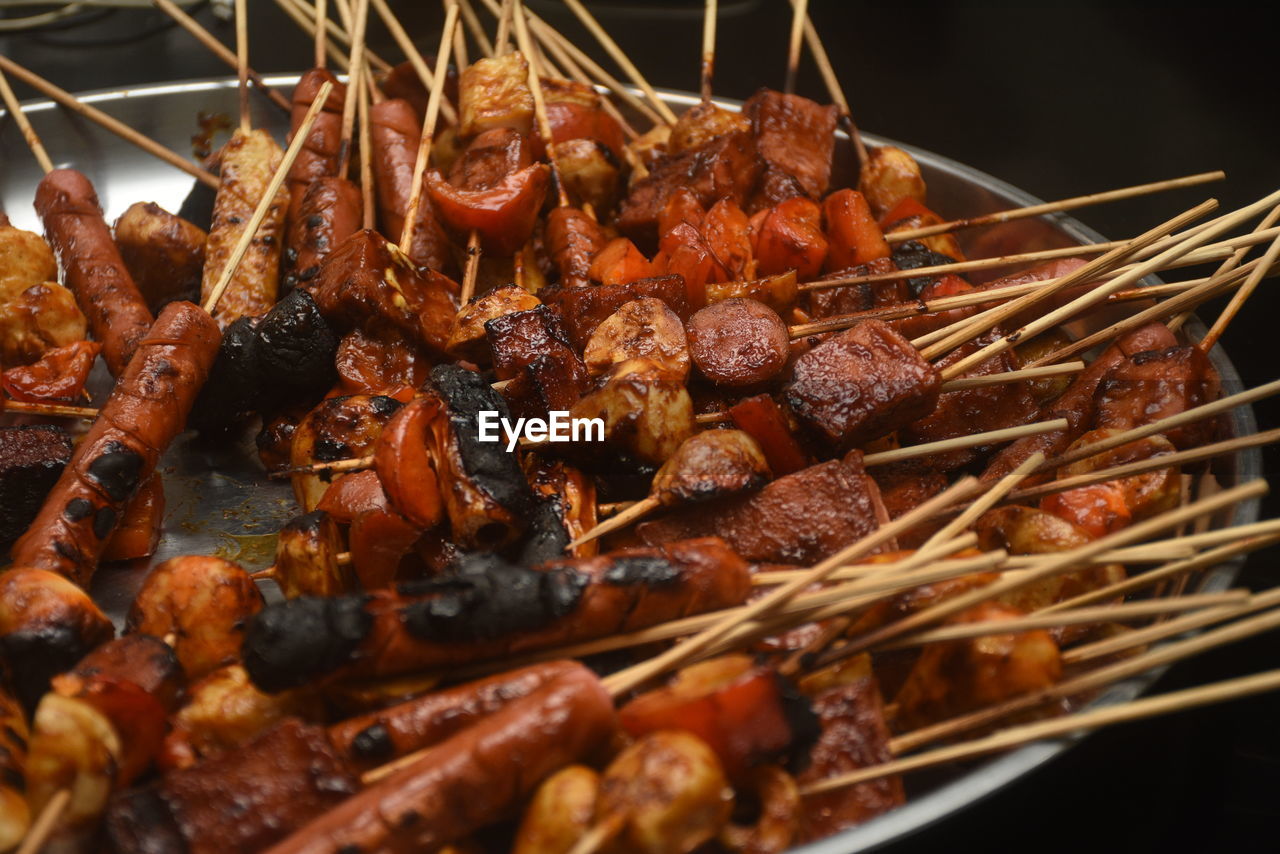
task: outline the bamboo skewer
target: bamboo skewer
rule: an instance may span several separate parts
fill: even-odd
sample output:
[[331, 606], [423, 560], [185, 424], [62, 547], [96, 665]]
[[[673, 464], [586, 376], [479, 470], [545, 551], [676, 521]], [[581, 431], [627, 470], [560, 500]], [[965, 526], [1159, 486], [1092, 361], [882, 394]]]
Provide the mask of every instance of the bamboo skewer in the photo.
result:
[[[412, 180], [412, 188], [405, 215], [405, 220], [398, 245], [406, 249], [411, 245], [423, 190], [423, 180], [430, 157], [435, 128], [441, 107], [444, 86], [436, 86], [431, 89]], [[451, 2], [448, 7], [437, 62], [435, 79], [444, 80], [447, 73], [451, 53], [453, 28], [457, 25], [459, 11], [456, 2]]]
[[825, 665], [886, 642], [912, 631], [943, 620], [972, 606], [1022, 588], [1035, 582], [1069, 570], [1079, 561], [1120, 545], [1135, 543], [1161, 531], [1265, 493], [1267, 488], [1265, 481], [1253, 481], [1140, 522], [1073, 549], [1059, 553], [1043, 564], [1011, 578], [1007, 577], [983, 587], [951, 598], [851, 640], [824, 656], [818, 664]]
[[1217, 593], [1158, 598], [1140, 602], [1054, 611], [1040, 610], [1021, 617], [1000, 620], [950, 625], [901, 637], [875, 649], [882, 651], [917, 647], [928, 644], [1065, 626], [1111, 622], [1122, 622], [1179, 612], [1201, 610], [1212, 607], [1241, 606], [1250, 598], [1249, 591], [1242, 589]]
[[[306, 22], [306, 30], [312, 35], [315, 27], [312, 23], [316, 18], [316, 10], [314, 5], [304, 0], [277, 0], [278, 3], [290, 3], [296, 11], [300, 13], [301, 20]], [[332, 20], [327, 18], [323, 21], [328, 34], [335, 40], [348, 47], [352, 46], [352, 38], [349, 32]], [[366, 48], [366, 54], [371, 65], [381, 72], [389, 72], [393, 66], [373, 51]], [[341, 15], [345, 9], [339, 1], [336, 5]]]
[[42, 850], [70, 803], [72, 793], [70, 789], [64, 788], [55, 792], [31, 825], [21, 844], [16, 850], [15, 854], [39, 854]]
[[44, 173], [47, 174], [53, 171], [55, 167], [42, 142], [27, 118], [3, 71], [0, 71], [0, 95], [3, 99], [7, 111], [17, 125], [27, 145]]
[[1073, 197], [975, 217], [956, 220], [918, 228], [894, 232], [884, 236], [891, 243], [898, 243], [972, 227], [1008, 222], [1013, 220], [1072, 210], [1096, 204], [1133, 198], [1169, 190], [1188, 188], [1225, 179], [1225, 172], [1219, 170], [1102, 192]]
[[[238, 62], [235, 54], [197, 21], [170, 0], [150, 0], [153, 4], [167, 15], [179, 26], [190, 34], [215, 56], [230, 67], [238, 70]], [[292, 110], [290, 101], [278, 91], [266, 84], [261, 75], [250, 67], [246, 67], [250, 82], [276, 105], [286, 111]], [[316, 65], [324, 65], [322, 60]]]
[[248, 96], [248, 37], [247, 0], [235, 0], [236, 60], [238, 81], [239, 121], [239, 130], [246, 135], [252, 130], [252, 126]]
[[[1248, 276], [1198, 345], [1203, 352], [1208, 352], [1219, 339], [1227, 327], [1256, 289], [1261, 279], [1271, 271], [1280, 257], [1280, 236], [1270, 244], [1260, 263]], [[1280, 207], [1276, 207], [1268, 216], [1268, 220], [1274, 221], [1274, 217], [1280, 217]]]
[[315, 7], [315, 24], [313, 36], [313, 65], [317, 68], [324, 68], [326, 64], [326, 56], [327, 36], [325, 23], [328, 19], [327, 0], [316, 0]]
[[704, 0], [704, 14], [702, 46], [700, 68], [700, 92], [703, 104], [710, 103], [712, 96], [712, 82], [714, 74], [717, 19], [718, 19], [718, 0]]
[[[1166, 644], [1133, 657], [1100, 667], [1042, 689], [1007, 700], [992, 706], [907, 733], [891, 740], [889, 749], [896, 754], [904, 753], [926, 744], [986, 725], [1012, 714], [1036, 707], [1052, 700], [1083, 695], [1113, 683], [1201, 653], [1207, 650], [1280, 628], [1280, 610], [1271, 609], [1255, 617], [1239, 620], [1188, 639]], [[1270, 592], [1261, 596], [1276, 595]]]
[[216, 189], [219, 185], [218, 178], [125, 124], [92, 106], [78, 100], [75, 96], [33, 73], [0, 54], [0, 69], [41, 92], [54, 101], [171, 165], [191, 175], [207, 185]]
[[99, 410], [95, 408], [59, 404], [27, 402], [6, 399], [0, 402], [0, 412], [4, 412], [59, 417], [68, 417], [92, 419], [97, 417]]
[[[425, 89], [434, 94], [437, 79], [441, 79], [429, 67], [421, 53], [416, 47], [403, 26], [394, 14], [385, 0], [371, 0], [374, 8], [402, 52], [413, 67]], [[456, 124], [457, 116], [454, 106], [444, 97], [439, 109], [450, 124]]]
[[1238, 607], [1227, 606], [1207, 609], [1103, 640], [1066, 650], [1062, 654], [1062, 663], [1074, 665], [1182, 635], [1188, 632], [1228, 620], [1235, 619], [1280, 605], [1280, 589], [1272, 589], [1251, 597], [1245, 605]]
[[364, 88], [362, 82], [365, 64], [365, 38], [367, 26], [369, 0], [355, 0], [354, 16], [353, 46], [350, 58], [350, 67], [341, 118], [341, 135], [340, 154], [337, 175], [345, 178], [348, 173], [355, 127], [357, 103], [360, 93]]
[[793, 12], [791, 28], [788, 46], [788, 58], [785, 77], [784, 90], [786, 94], [794, 93], [804, 31], [804, 25], [808, 18], [808, 0], [792, 0]]
[[1029, 368], [1025, 368], [988, 375], [971, 377], [958, 377], [941, 385], [941, 393], [970, 389], [981, 388], [1012, 382], [1018, 382], [1077, 373], [1085, 369], [1085, 363], [1079, 360]]
[[205, 311], [211, 314], [228, 286], [273, 202], [289, 171], [305, 143], [325, 101], [334, 87], [327, 80], [321, 87], [283, 156], [280, 166], [276, 171], [266, 189], [258, 206], [224, 266], [222, 273], [203, 306]]
[[[525, 13], [539, 46], [545, 53], [549, 53], [564, 69], [566, 74], [575, 81], [596, 89], [599, 78], [593, 79], [575, 59], [553, 38], [548, 37], [540, 31], [537, 18], [526, 9]], [[629, 139], [637, 139], [639, 134], [631, 123], [617, 108], [609, 98], [603, 96], [600, 102], [604, 110], [617, 122]], [[639, 99], [634, 99], [636, 104], [644, 105]]]
[[579, 0], [564, 0], [565, 3], [630, 79], [645, 95], [662, 118], [668, 124], [674, 124], [677, 119], [676, 115], [657, 93], [626, 55]]
[[[1216, 207], [1216, 203], [1207, 202], [1172, 218], [1145, 232], [1127, 244], [1110, 251], [1056, 280], [1054, 285], [1038, 289], [959, 323], [948, 335], [920, 350], [925, 359], [934, 360], [1020, 313], [1033, 307], [1071, 286], [1089, 281], [1113, 270], [1138, 251], [1190, 223]], [[1074, 303], [1123, 279], [1122, 275], [1092, 290]]]
[[[822, 76], [829, 95], [839, 111], [839, 121], [844, 125], [853, 145], [860, 164], [864, 166], [869, 162], [869, 154], [856, 124], [853, 120], [849, 103], [836, 75], [828, 54], [810, 17], [806, 13], [803, 17], [805, 39]], [[800, 0], [791, 0], [793, 6]]]
[[801, 789], [801, 796], [811, 796], [892, 775], [976, 757], [1032, 742], [1125, 722], [1143, 719], [1280, 689], [1280, 669], [1252, 676], [1218, 682], [1207, 685], [1070, 715], [1065, 717], [1011, 728], [986, 737], [873, 766], [808, 784]]
[[533, 98], [536, 124], [545, 149], [547, 158], [554, 176], [558, 194], [558, 206], [569, 207], [569, 200], [563, 179], [556, 159], [554, 134], [548, 117], [546, 104], [540, 78], [541, 72], [536, 49], [530, 36], [522, 0], [515, 0], [513, 11], [513, 26], [518, 46], [528, 65], [528, 85]]
[[497, 28], [494, 43], [494, 56], [505, 54], [508, 50], [514, 0], [502, 0], [501, 10], [498, 14]]
[[283, 12], [308, 36], [314, 40], [317, 45], [321, 45], [336, 66], [350, 71], [350, 58], [326, 37], [327, 28], [318, 26], [314, 19], [319, 10], [312, 6], [312, 16], [308, 15], [290, 0], [274, 0], [278, 8]]
[[377, 88], [373, 81], [369, 67], [366, 62], [361, 70], [363, 79], [369, 84], [360, 88], [359, 109], [360, 179], [362, 199], [362, 226], [366, 229], [374, 229], [376, 225], [375, 177], [372, 162], [371, 119], [371, 101]]
[[1053, 419], [1047, 421], [976, 433], [944, 440], [899, 448], [863, 456], [863, 464], [868, 467], [883, 465], [954, 450], [989, 444], [997, 444], [1028, 436], [1065, 429], [1069, 426], [1066, 419]]
[[721, 640], [744, 622], [774, 611], [807, 587], [819, 583], [843, 564], [870, 552], [937, 511], [969, 497], [980, 488], [974, 478], [964, 478], [941, 493], [927, 500], [909, 512], [841, 550], [812, 568], [800, 578], [779, 587], [745, 607], [740, 615], [721, 621], [645, 662], [614, 674], [604, 680], [606, 688], [616, 696], [640, 685], [668, 670], [679, 666], [695, 654]]
[[463, 21], [468, 31], [474, 39], [481, 54], [488, 56], [494, 55], [494, 47], [474, 8], [469, 0], [461, 0], [460, 9]]

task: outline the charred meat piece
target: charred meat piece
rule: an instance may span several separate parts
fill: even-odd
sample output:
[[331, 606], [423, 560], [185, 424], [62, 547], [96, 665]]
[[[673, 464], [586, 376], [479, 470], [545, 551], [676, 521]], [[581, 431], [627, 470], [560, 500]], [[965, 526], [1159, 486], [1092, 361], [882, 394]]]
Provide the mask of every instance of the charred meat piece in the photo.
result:
[[533, 309], [541, 305], [540, 300], [524, 288], [512, 284], [496, 288], [475, 299], [460, 309], [453, 322], [448, 347], [450, 352], [478, 364], [488, 364], [490, 353], [486, 340], [486, 322], [513, 313]]
[[152, 203], [137, 202], [126, 210], [114, 224], [114, 237], [122, 258], [151, 311], [156, 314], [167, 302], [177, 299], [194, 299], [199, 291], [205, 256], [206, 233], [198, 227]]
[[883, 522], [877, 487], [858, 462], [851, 459], [827, 461], [773, 481], [756, 493], [719, 500], [695, 509], [683, 509], [669, 516], [640, 524], [637, 530], [643, 541], [654, 544], [691, 537], [718, 536], [746, 560], [807, 565], [817, 562], [876, 529]]
[[508, 313], [484, 322], [484, 327], [492, 355], [495, 374], [500, 379], [510, 379], [523, 367], [542, 355], [550, 354], [562, 358], [578, 358], [558, 315], [544, 304], [530, 309]]
[[[1195, 346], [1181, 346], [1135, 353], [1111, 370], [1100, 384], [1096, 393], [1098, 426], [1123, 430], [1151, 423], [1212, 401], [1219, 393], [1218, 379], [1206, 355]], [[1167, 436], [1180, 450], [1211, 442], [1215, 423], [1211, 418], [1167, 432]]]
[[24, 532], [33, 520], [71, 456], [72, 444], [70, 436], [64, 429], [51, 425], [0, 427], [0, 505], [4, 510], [0, 525], [0, 548], [5, 549]]
[[221, 854], [229, 850], [261, 851], [357, 792], [358, 783], [350, 767], [333, 748], [323, 729], [289, 719], [235, 753], [167, 774], [156, 783], [116, 794], [107, 811], [105, 833], [115, 851], [185, 854]]
[[484, 131], [475, 137], [452, 165], [449, 172], [449, 183], [456, 187], [467, 189], [486, 189], [497, 185], [508, 175], [525, 168], [535, 162], [531, 140], [528, 136], [505, 126]]
[[580, 350], [586, 346], [596, 328], [626, 303], [646, 297], [659, 299], [684, 321], [690, 317], [690, 309], [684, 283], [680, 276], [659, 276], [624, 283], [586, 287], [558, 287], [546, 289], [538, 294], [545, 304], [551, 306], [559, 313], [573, 346]]
[[[909, 301], [907, 286], [903, 280], [880, 282], [821, 289], [809, 292], [812, 318], [816, 319], [849, 314], [898, 304]], [[851, 276], [873, 275], [895, 271], [897, 267], [890, 258], [879, 258], [873, 261], [850, 268], [844, 272]]]
[[[536, 565], [563, 557], [567, 544], [594, 528], [598, 521], [595, 483], [585, 473], [563, 461], [549, 459], [539, 454], [527, 454], [522, 462], [537, 504], [528, 535], [519, 557], [521, 565]], [[589, 557], [597, 553], [599, 543], [592, 541], [578, 546], [569, 554], [573, 557]]]
[[759, 176], [762, 166], [756, 150], [754, 138], [749, 132], [738, 131], [716, 137], [700, 147], [663, 160], [654, 166], [649, 176], [635, 183], [627, 197], [620, 203], [616, 222], [619, 230], [643, 246], [655, 246], [658, 237], [657, 222], [669, 194], [680, 187], [690, 188], [705, 208], [727, 196], [741, 206], [745, 204], [747, 196]]
[[796, 179], [807, 195], [816, 200], [825, 195], [829, 186], [837, 112], [835, 106], [823, 106], [802, 96], [761, 89], [743, 105], [743, 115], [750, 118], [760, 156], [765, 162], [768, 170], [776, 170]]
[[785, 385], [784, 396], [794, 412], [835, 447], [846, 448], [865, 443], [930, 414], [937, 404], [941, 382], [937, 369], [924, 360], [912, 345], [881, 321], [869, 320], [837, 334], [795, 360], [793, 378]]
[[296, 289], [275, 304], [256, 326], [257, 346], [257, 364], [261, 374], [263, 391], [278, 405], [283, 401], [316, 394], [332, 385], [335, 375], [333, 366], [339, 340], [323, 317], [312, 295], [303, 289]]
[[743, 603], [751, 588], [747, 564], [716, 538], [670, 543], [658, 548], [632, 548], [592, 558], [560, 560], [532, 569], [514, 566], [493, 555], [474, 555], [462, 560], [451, 575], [401, 585], [397, 591], [376, 591], [368, 595], [327, 599], [305, 597], [270, 606], [250, 622], [244, 663], [255, 683], [267, 691], [277, 691], [323, 677], [358, 672], [365, 676], [385, 676], [440, 666], [455, 666], [634, 630], [682, 617]]

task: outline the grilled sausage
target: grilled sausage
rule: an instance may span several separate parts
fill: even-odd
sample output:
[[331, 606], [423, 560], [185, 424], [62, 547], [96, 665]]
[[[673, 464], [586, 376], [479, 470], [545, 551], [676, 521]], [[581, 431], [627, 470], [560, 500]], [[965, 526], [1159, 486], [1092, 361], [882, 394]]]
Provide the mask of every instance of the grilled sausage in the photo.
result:
[[315, 277], [324, 258], [340, 243], [361, 228], [363, 207], [360, 188], [349, 180], [339, 177], [324, 177], [315, 180], [307, 187], [294, 217], [289, 220], [287, 246], [284, 256], [285, 273], [282, 281], [286, 290], [291, 290], [307, 283]]
[[97, 195], [90, 181], [77, 170], [57, 169], [45, 175], [36, 190], [35, 207], [45, 224], [47, 237], [57, 253], [64, 269], [66, 285], [75, 295], [96, 339], [103, 344], [103, 355], [111, 374], [120, 378], [151, 326], [152, 315], [122, 258], [103, 218]]
[[194, 299], [199, 291], [205, 259], [206, 233], [194, 224], [165, 210], [155, 203], [137, 202], [115, 221], [114, 236], [122, 258], [152, 312], [157, 312], [170, 301], [177, 299]]
[[286, 185], [289, 195], [288, 222], [291, 226], [298, 219], [304, 195], [312, 183], [320, 178], [336, 176], [341, 154], [341, 124], [346, 88], [332, 73], [323, 68], [313, 68], [304, 73], [295, 86], [292, 96], [289, 136], [291, 140], [301, 126], [312, 103], [325, 83], [330, 83], [333, 87], [321, 111], [317, 116], [307, 139], [286, 176]]
[[[239, 242], [283, 157], [281, 149], [265, 130], [237, 131], [221, 151], [221, 185], [216, 197], [212, 222], [207, 241], [206, 260], [202, 276], [201, 299], [206, 301], [221, 276], [235, 246]], [[288, 196], [282, 187], [269, 208], [250, 245], [214, 311], [214, 316], [223, 328], [241, 317], [262, 315], [275, 303], [278, 292], [278, 279]]]
[[217, 353], [220, 338], [217, 326], [205, 312], [184, 301], [167, 306], [147, 337], [139, 343], [137, 354], [51, 492], [34, 522], [12, 549], [15, 564], [56, 571], [86, 587], [106, 543], [140, 484], [154, 472], [158, 458], [180, 431]]
[[767, 381], [777, 375], [786, 364], [791, 349], [787, 327], [773, 309], [758, 301], [744, 298], [730, 298], [710, 305], [698, 311], [689, 319], [687, 331], [690, 356], [702, 374], [718, 385], [734, 387], [754, 385]]
[[[381, 229], [393, 240], [398, 241], [402, 233], [413, 182], [413, 175], [421, 133], [421, 121], [411, 105], [403, 99], [392, 98], [370, 107], [370, 132]], [[448, 239], [436, 217], [429, 198], [424, 193], [421, 199], [411, 245], [402, 249], [416, 264], [448, 272], [453, 266]]]
[[590, 283], [589, 272], [594, 258], [606, 245], [606, 237], [600, 226], [589, 216], [578, 208], [564, 206], [555, 208], [547, 216], [545, 237], [546, 245], [560, 273], [560, 284], [567, 287], [585, 286]]
[[616, 729], [612, 701], [596, 676], [576, 662], [571, 669], [533, 694], [515, 702], [433, 748], [418, 761], [352, 797], [274, 847], [270, 854], [353, 854], [378, 851], [430, 851], [457, 840], [509, 813], [535, 790], [540, 782], [559, 768], [592, 755], [605, 746]]

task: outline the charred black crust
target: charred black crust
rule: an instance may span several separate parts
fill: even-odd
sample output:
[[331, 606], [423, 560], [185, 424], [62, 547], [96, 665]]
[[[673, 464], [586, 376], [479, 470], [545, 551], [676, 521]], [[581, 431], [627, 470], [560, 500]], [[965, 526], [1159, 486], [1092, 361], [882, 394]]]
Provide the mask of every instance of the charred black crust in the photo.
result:
[[125, 791], [114, 796], [108, 807], [105, 822], [105, 834], [112, 851], [133, 854], [186, 854], [188, 847], [170, 808], [160, 793], [158, 783]]
[[[905, 241], [894, 248], [892, 259], [899, 270], [908, 270], [923, 267], [955, 263], [956, 259], [930, 250], [920, 241]], [[907, 283], [912, 297], [919, 297], [922, 290], [937, 279], [929, 276], [908, 278]]]
[[132, 496], [138, 485], [144, 460], [141, 455], [119, 442], [112, 441], [105, 444], [102, 453], [88, 464], [87, 477], [100, 486], [113, 502], [122, 503]]
[[533, 510], [529, 517], [529, 527], [526, 539], [520, 550], [518, 561], [521, 565], [533, 566], [563, 557], [565, 549], [571, 540], [563, 520], [563, 502], [561, 496], [550, 495], [535, 498]]
[[328, 513], [321, 510], [316, 510], [309, 513], [300, 515], [293, 518], [283, 527], [282, 531], [294, 532], [302, 534], [317, 534], [323, 529], [324, 523], [328, 517]]
[[356, 734], [351, 743], [351, 749], [354, 756], [359, 759], [369, 761], [380, 761], [390, 759], [394, 753], [394, 744], [386, 727], [380, 721], [370, 725]]
[[474, 554], [462, 558], [451, 575], [401, 585], [400, 592], [407, 596], [421, 596], [421, 600], [406, 605], [401, 613], [406, 630], [416, 637], [433, 642], [469, 642], [490, 640], [515, 633], [537, 630], [570, 613], [576, 608], [589, 581], [583, 573], [567, 568], [544, 571], [513, 565], [494, 555]]
[[329, 598], [305, 596], [268, 606], [248, 621], [242, 651], [244, 666], [254, 684], [264, 691], [276, 692], [299, 686], [329, 674], [352, 662], [357, 656], [360, 645], [372, 627], [374, 618], [365, 609], [368, 597], [352, 596]]
[[104, 506], [98, 510], [94, 516], [93, 525], [93, 532], [95, 537], [100, 540], [106, 539], [112, 532], [115, 529], [118, 518], [117, 510], [109, 506]]
[[73, 523], [79, 522], [87, 518], [93, 512], [93, 505], [88, 500], [81, 497], [77, 497], [72, 499], [65, 505], [63, 515], [66, 521]]
[[64, 623], [48, 623], [21, 630], [0, 637], [0, 658], [8, 663], [11, 689], [15, 696], [31, 714], [46, 690], [52, 677], [70, 669], [95, 646], [106, 638], [99, 637], [85, 638], [76, 625]]
[[311, 294], [305, 289], [297, 288], [282, 299], [265, 315], [257, 328], [258, 360], [264, 389], [273, 394], [285, 394], [292, 398], [331, 387], [336, 377], [335, 358], [339, 342], [336, 334], [324, 319]]
[[259, 318], [242, 317], [230, 324], [223, 334], [218, 354], [190, 416], [191, 424], [203, 431], [223, 429], [235, 423], [240, 416], [256, 408], [262, 396], [258, 341], [256, 330]]
[[810, 702], [789, 679], [775, 672], [779, 700], [783, 715], [789, 726], [791, 737], [789, 748], [788, 770], [793, 774], [797, 774], [804, 770], [810, 762], [812, 748], [817, 742], [822, 733], [821, 721]]
[[441, 364], [431, 370], [430, 379], [447, 406], [450, 425], [454, 435], [464, 469], [474, 483], [500, 505], [521, 517], [533, 510], [533, 496], [515, 454], [507, 451], [504, 442], [479, 442], [479, 411], [497, 411], [500, 418], [510, 418], [510, 413], [505, 400], [500, 393], [494, 390], [482, 375], [451, 364]]
[[640, 556], [628, 557], [616, 557], [603, 575], [603, 582], [616, 586], [644, 585], [648, 587], [678, 584], [683, 576], [680, 568], [664, 558]]

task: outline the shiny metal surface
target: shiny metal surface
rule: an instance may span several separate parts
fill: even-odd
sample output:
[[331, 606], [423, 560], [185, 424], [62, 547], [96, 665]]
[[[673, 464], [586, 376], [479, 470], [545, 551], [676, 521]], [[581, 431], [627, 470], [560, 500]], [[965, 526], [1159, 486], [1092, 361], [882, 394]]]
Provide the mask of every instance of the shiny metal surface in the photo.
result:
[[[289, 486], [265, 479], [249, 438], [237, 449], [204, 448], [189, 436], [175, 444], [162, 462], [168, 500], [164, 538], [153, 562], [184, 553], [217, 553], [256, 569], [271, 563], [275, 532], [296, 512]], [[28, 115], [56, 163], [81, 169], [95, 182], [109, 221], [137, 201], [153, 201], [176, 212], [194, 182], [188, 176], [49, 102], [32, 102]], [[927, 791], [911, 792], [906, 806], [861, 826], [797, 850], [817, 854], [870, 850], [905, 836], [998, 790], [1072, 745], [1074, 738], [1032, 745], [981, 764]], [[183, 154], [190, 153], [190, 138], [201, 130], [197, 114], [235, 113], [235, 80], [214, 79], [89, 94], [84, 99]], [[945, 217], [971, 216], [1041, 201], [993, 177], [932, 153], [898, 143], [919, 160], [928, 183], [931, 206]], [[1066, 215], [1058, 215], [962, 233], [964, 248], [974, 257], [1099, 241], [1101, 236]], [[40, 173], [11, 120], [0, 120], [0, 203], [17, 227], [41, 230], [30, 204]], [[104, 568], [92, 591], [114, 618], [121, 619], [147, 567]], [[1218, 484], [1229, 487], [1262, 476], [1261, 455], [1255, 448], [1216, 464], [1213, 473]], [[254, 123], [283, 135], [288, 117], [260, 98], [254, 98]], [[1222, 379], [1224, 395], [1244, 390], [1239, 376], [1220, 346], [1210, 356]], [[1103, 703], [1132, 699], [1155, 678], [1154, 674], [1114, 686], [1097, 701]], [[1222, 590], [1230, 584], [1242, 561], [1234, 561], [1203, 575], [1202, 590]], [[1258, 519], [1259, 505], [1255, 500], [1213, 520], [1213, 525], [1244, 524]], [[1247, 407], [1232, 411], [1228, 430], [1236, 436], [1257, 432], [1252, 410]], [[677, 110], [697, 102], [694, 95], [662, 93]], [[270, 84], [288, 87], [297, 76], [269, 77]], [[1094, 329], [1112, 320], [1100, 312], [1088, 322]], [[1198, 491], [1215, 488], [1211, 478], [1204, 478], [1193, 487]], [[850, 159], [846, 140], [836, 159], [846, 165]], [[1195, 321], [1186, 328], [1194, 338], [1204, 333]], [[870, 144], [892, 142], [866, 133]], [[837, 169], [834, 184], [850, 183]]]

